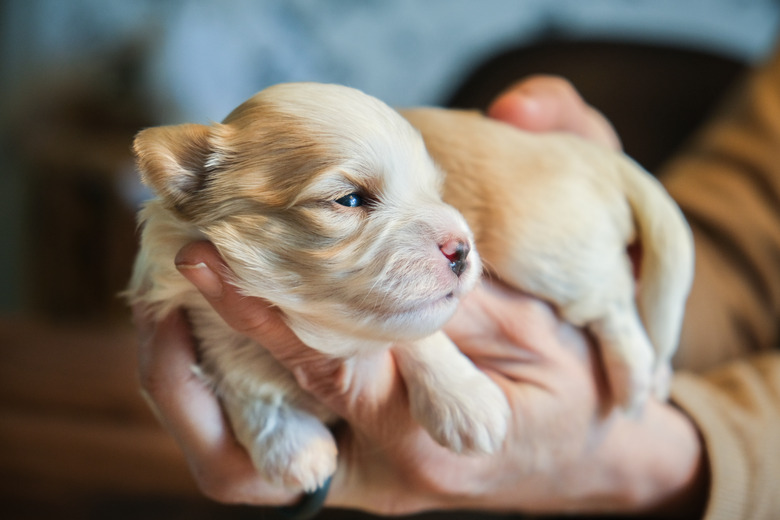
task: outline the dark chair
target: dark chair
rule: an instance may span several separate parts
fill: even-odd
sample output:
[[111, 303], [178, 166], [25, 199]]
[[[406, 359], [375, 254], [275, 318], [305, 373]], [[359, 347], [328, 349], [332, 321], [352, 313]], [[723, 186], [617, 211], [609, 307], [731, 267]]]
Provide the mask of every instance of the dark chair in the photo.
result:
[[705, 119], [724, 94], [746, 68], [745, 64], [730, 58], [700, 51], [661, 46], [595, 41], [549, 40], [500, 52], [475, 68], [444, 104], [451, 107], [485, 109], [501, 91], [525, 76], [538, 73], [560, 75], [570, 80], [588, 102], [600, 110], [614, 125], [623, 143], [625, 151], [651, 172], [656, 170], [691, 134]]

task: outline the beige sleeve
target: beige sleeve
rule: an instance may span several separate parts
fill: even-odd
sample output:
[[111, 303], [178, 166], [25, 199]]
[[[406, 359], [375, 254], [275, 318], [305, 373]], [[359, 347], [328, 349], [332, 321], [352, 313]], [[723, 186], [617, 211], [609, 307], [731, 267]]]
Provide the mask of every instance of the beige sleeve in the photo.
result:
[[773, 60], [753, 75], [733, 99], [686, 151], [660, 174], [666, 187], [684, 211], [693, 229], [696, 243], [696, 275], [688, 306], [679, 355], [676, 361], [679, 367], [701, 370], [741, 356], [748, 352], [758, 352], [777, 347], [780, 318], [780, 48]]
[[705, 520], [775, 520], [780, 518], [780, 352], [769, 352], [729, 363], [702, 376], [685, 373], [677, 374], [673, 385], [672, 400], [691, 417], [698, 427], [704, 440], [710, 471], [710, 492], [705, 516]]
[[780, 519], [780, 354], [777, 350], [780, 324], [780, 52], [763, 68], [753, 75], [721, 114], [662, 175], [667, 188], [684, 210], [694, 231], [696, 243], [696, 276], [687, 311], [672, 394], [674, 402], [696, 422], [704, 440], [711, 471], [711, 486], [705, 519]]

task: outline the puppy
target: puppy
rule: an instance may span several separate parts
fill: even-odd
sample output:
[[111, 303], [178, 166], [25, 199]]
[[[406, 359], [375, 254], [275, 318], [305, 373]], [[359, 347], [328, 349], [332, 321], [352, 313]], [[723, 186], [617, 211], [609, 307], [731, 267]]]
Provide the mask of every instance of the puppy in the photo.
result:
[[[599, 341], [616, 402], [631, 411], [640, 408], [674, 352], [692, 272], [692, 243], [681, 213], [655, 181], [625, 157], [566, 135], [530, 135], [472, 113], [431, 109], [411, 110], [401, 115], [374, 98], [342, 86], [304, 83], [276, 85], [259, 93], [234, 110], [221, 124], [160, 127], [141, 131], [133, 145], [143, 180], [157, 194], [139, 214], [143, 227], [141, 246], [127, 296], [163, 315], [180, 306], [188, 310], [201, 350], [201, 370], [220, 398], [238, 439], [246, 448], [258, 470], [269, 479], [308, 490], [318, 487], [335, 471], [336, 445], [326, 425], [336, 418], [295, 384], [294, 378], [261, 347], [230, 329], [177, 271], [172, 260], [183, 245], [204, 238], [214, 243], [231, 269], [232, 282], [246, 295], [263, 297], [279, 308], [298, 337], [314, 349], [351, 361], [363, 353], [392, 348], [408, 390], [412, 415], [437, 442], [457, 452], [489, 453], [499, 448], [506, 434], [510, 410], [504, 394], [439, 331], [481, 275], [481, 254], [493, 276], [553, 304], [565, 320], [589, 328]], [[634, 278], [626, 247], [636, 241], [642, 243], [639, 313], [634, 302]], [[662, 382], [654, 388], [661, 395], [666, 389]]]

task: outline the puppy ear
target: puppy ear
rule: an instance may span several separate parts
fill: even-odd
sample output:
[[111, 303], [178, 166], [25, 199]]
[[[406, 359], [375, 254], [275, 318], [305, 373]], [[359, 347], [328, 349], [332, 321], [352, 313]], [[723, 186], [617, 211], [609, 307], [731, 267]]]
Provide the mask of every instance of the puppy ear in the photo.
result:
[[213, 171], [209, 162], [214, 156], [215, 144], [214, 127], [194, 124], [154, 127], [143, 130], [136, 136], [133, 147], [143, 183], [150, 187], [168, 206], [175, 208], [179, 207], [204, 187], [208, 177]]

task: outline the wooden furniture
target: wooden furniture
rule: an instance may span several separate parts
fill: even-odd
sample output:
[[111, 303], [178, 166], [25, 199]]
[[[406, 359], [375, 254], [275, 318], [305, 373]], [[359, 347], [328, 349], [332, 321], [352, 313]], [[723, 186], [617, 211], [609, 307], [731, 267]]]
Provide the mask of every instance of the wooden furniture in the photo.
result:
[[177, 446], [150, 413], [139, 392], [135, 370], [135, 333], [128, 324], [109, 326], [53, 325], [41, 320], [7, 317], [0, 320], [0, 483], [0, 518], [89, 518], [96, 508], [134, 497], [153, 502], [163, 498], [180, 500], [184, 503], [201, 501]]

